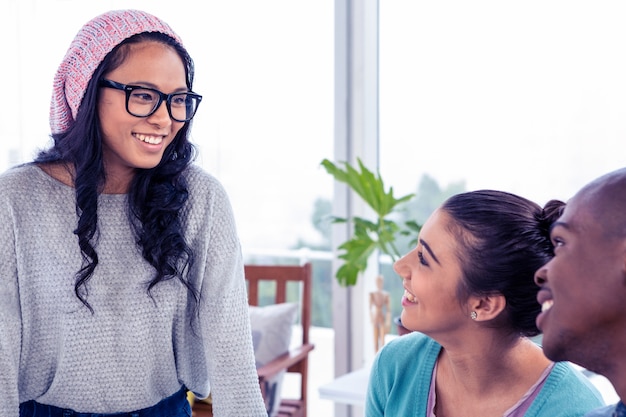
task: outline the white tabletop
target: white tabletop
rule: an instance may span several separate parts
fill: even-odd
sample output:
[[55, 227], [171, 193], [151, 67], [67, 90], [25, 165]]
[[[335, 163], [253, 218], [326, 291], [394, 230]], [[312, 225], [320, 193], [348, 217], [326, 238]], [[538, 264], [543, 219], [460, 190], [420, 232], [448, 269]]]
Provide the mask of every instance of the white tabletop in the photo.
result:
[[322, 385], [318, 388], [321, 399], [325, 399], [344, 404], [365, 406], [367, 387], [370, 371], [369, 367], [348, 373], [337, 378], [328, 384]]

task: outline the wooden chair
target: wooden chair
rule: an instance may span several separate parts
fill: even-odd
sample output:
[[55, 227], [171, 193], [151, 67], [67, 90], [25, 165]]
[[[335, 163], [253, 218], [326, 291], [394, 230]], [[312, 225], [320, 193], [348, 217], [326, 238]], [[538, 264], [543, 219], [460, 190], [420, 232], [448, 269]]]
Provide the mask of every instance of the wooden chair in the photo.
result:
[[[258, 306], [260, 302], [260, 287], [262, 282], [269, 282], [275, 289], [272, 303], [276, 304], [294, 300], [287, 300], [288, 289], [288, 283], [295, 283], [298, 287], [300, 309], [300, 324], [302, 328], [302, 342], [274, 360], [257, 369], [260, 386], [264, 396], [264, 381], [269, 380], [282, 371], [299, 374], [300, 380], [300, 392], [298, 398], [288, 398], [282, 397], [278, 413], [278, 417], [307, 417], [308, 357], [314, 346], [309, 339], [309, 330], [311, 323], [312, 289], [312, 268], [310, 262], [300, 266], [290, 265], [245, 265], [245, 277], [248, 284], [248, 300], [250, 305]], [[193, 404], [194, 417], [212, 416], [210, 406], [204, 403], [197, 402]]]
[[248, 296], [250, 305], [258, 306], [260, 299], [259, 284], [264, 281], [275, 283], [275, 293], [273, 299], [274, 304], [287, 302], [287, 287], [289, 282], [299, 284], [300, 322], [302, 329], [302, 343], [257, 370], [261, 387], [265, 386], [264, 381], [270, 379], [282, 371], [286, 369], [288, 373], [296, 373], [300, 375], [300, 393], [299, 398], [282, 398], [279, 409], [278, 416], [283, 417], [307, 417], [307, 409], [308, 355], [315, 348], [309, 339], [309, 330], [311, 322], [312, 288], [312, 268], [310, 262], [301, 266], [289, 265], [245, 265], [245, 276], [248, 283]]

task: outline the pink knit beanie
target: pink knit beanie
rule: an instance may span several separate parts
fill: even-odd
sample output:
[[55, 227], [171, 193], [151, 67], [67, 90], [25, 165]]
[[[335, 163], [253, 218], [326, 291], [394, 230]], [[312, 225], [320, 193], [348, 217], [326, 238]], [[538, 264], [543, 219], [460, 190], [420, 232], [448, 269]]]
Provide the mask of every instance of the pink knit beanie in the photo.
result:
[[111, 50], [127, 38], [143, 32], [160, 32], [170, 36], [182, 44], [181, 40], [176, 34], [166, 23], [154, 16], [142, 11], [134, 10], [118, 10], [108, 12], [96, 17], [84, 25], [75, 37], [58, 69], [54, 78], [51, 104], [50, 109], [50, 126], [53, 134], [65, 132], [74, 121], [88, 84], [97, 68]]

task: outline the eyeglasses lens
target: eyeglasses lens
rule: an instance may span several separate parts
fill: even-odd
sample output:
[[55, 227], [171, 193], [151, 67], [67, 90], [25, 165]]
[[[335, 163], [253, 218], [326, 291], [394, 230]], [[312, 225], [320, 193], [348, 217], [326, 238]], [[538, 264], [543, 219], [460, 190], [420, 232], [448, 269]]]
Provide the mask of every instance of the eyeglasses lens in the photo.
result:
[[[128, 110], [133, 116], [144, 117], [151, 115], [160, 104], [160, 97], [157, 92], [149, 89], [139, 89], [132, 90], [128, 97]], [[196, 111], [199, 101], [198, 97], [194, 95], [190, 95], [186, 93], [175, 94], [170, 96], [169, 105], [169, 109], [171, 117], [178, 121], [188, 121], [193, 117]]]
[[171, 95], [170, 104], [171, 116], [175, 119], [181, 121], [185, 121], [191, 119], [194, 115], [198, 104], [198, 100], [195, 96], [187, 94], [182, 93], [182, 94]]

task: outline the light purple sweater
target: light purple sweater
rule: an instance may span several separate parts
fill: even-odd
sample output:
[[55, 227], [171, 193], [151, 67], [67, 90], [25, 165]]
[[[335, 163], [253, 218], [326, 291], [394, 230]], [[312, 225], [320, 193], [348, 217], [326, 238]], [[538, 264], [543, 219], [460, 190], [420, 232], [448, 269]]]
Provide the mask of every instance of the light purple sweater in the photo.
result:
[[18, 404], [30, 400], [83, 412], [110, 413], [135, 410], [151, 406], [185, 386], [203, 398], [212, 392], [215, 416], [266, 416], [256, 374], [240, 245], [228, 196], [217, 180], [197, 167], [190, 168], [186, 174], [190, 195], [182, 214], [184, 234], [196, 257], [189, 278], [201, 292], [199, 318], [194, 320], [188, 291], [177, 279], [161, 283], [152, 290], [152, 299], [145, 290], [155, 271], [142, 257], [127, 219], [126, 195], [100, 195], [98, 203], [98, 242], [96, 248], [100, 262], [88, 283], [88, 301], [95, 311], [93, 315], [74, 295], [75, 276], [82, 260], [74, 231], [77, 221], [74, 189], [51, 178], [34, 164], [11, 169], [0, 176], [0, 417], [18, 417]]

